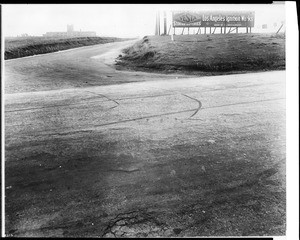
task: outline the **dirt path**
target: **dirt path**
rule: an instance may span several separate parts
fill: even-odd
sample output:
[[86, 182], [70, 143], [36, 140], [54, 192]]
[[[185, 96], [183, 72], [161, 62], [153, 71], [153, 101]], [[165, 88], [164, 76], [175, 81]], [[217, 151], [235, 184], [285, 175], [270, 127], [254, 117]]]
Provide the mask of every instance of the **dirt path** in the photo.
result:
[[122, 83], [148, 81], [152, 79], [156, 79], [187, 78], [183, 75], [178, 75], [155, 74], [139, 72], [121, 71], [117, 71], [111, 66], [115, 63], [115, 59], [120, 53], [121, 49], [125, 48], [133, 44], [136, 40], [117, 42], [84, 47], [64, 51], [5, 61], [5, 94], [39, 91], [57, 90], [93, 86], [113, 85]]
[[[285, 235], [285, 71], [212, 77], [190, 78], [138, 73], [122, 73], [110, 68], [99, 58], [90, 58], [106, 53], [114, 44], [108, 46], [96, 46], [42, 57], [6, 62], [5, 100], [6, 232], [8, 236], [105, 237], [214, 236], [269, 235]], [[127, 79], [134, 82], [126, 83]]]

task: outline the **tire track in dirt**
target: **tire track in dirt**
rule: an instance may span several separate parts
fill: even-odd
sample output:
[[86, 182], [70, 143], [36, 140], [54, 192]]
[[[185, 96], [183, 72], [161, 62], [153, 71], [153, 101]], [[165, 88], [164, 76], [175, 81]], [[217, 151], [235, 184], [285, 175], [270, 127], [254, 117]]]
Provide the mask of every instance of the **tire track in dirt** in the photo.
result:
[[217, 106], [213, 106], [202, 108], [203, 109], [208, 109], [217, 108], [230, 106], [241, 105], [245, 104], [254, 103], [266, 102], [280, 100], [284, 100], [287, 98], [274, 98], [272, 99], [268, 99], [253, 101], [247, 102], [243, 102], [228, 104], [221, 105]]
[[119, 105], [119, 101], [118, 103], [117, 101], [106, 96], [102, 94], [89, 91], [85, 91], [91, 93], [98, 96], [103, 97], [111, 101], [112, 101], [118, 105]]
[[[112, 125], [124, 123], [141, 120], [145, 119], [158, 117], [171, 115], [180, 113], [184, 113], [194, 111], [197, 109], [192, 109], [188, 110], [185, 110], [167, 113], [160, 114], [147, 116], [140, 117], [131, 119], [127, 119], [119, 121], [113, 122], [104, 123], [99, 125], [94, 125], [88, 126], [88, 128], [85, 128], [81, 130], [74, 130], [73, 131], [74, 127], [70, 128], [71, 131], [64, 132], [48, 133], [43, 134], [39, 134], [37, 133], [42, 133], [46, 131], [36, 131], [36, 132], [32, 134], [32, 132], [27, 132], [19, 133], [19, 137], [20, 135], [33, 136], [42, 136], [49, 135], [47, 136], [56, 135], [64, 135], [73, 134], [73, 132], [82, 132], [93, 131], [89, 129], [90, 128], [95, 128]], [[58, 131], [61, 129], [52, 129], [48, 131]], [[62, 130], [66, 130], [66, 128], [62, 129]]]
[[[178, 93], [183, 95], [198, 102], [201, 105], [198, 111], [190, 117], [190, 118], [196, 114], [200, 109], [202, 106], [202, 104], [200, 100], [196, 99], [184, 94], [164, 89], [165, 90], [171, 92], [172, 92], [173, 94], [164, 94], [149, 96], [132, 97], [124, 98], [111, 99], [104, 95], [93, 92], [87, 91], [97, 96], [99, 96], [99, 95], [108, 100], [117, 103], [117, 101], [136, 99], [151, 98], [167, 96], [173, 96], [175, 92], [177, 95]], [[29, 108], [10, 110], [5, 110], [6, 113], [13, 112], [26, 111], [33, 110], [37, 110], [51, 108], [68, 106], [79, 105], [85, 104], [83, 103], [77, 103], [71, 104], [73, 103], [69, 104], [65, 104], [57, 105], [46, 106], [33, 108]], [[244, 86], [231, 88], [221, 89], [212, 89], [200, 91], [202, 92], [206, 92], [223, 91], [235, 89], [246, 88], [258, 86], [267, 86], [267, 84], [265, 84], [259, 85], [258, 84], [254, 85]], [[86, 100], [91, 99], [93, 98], [84, 98], [80, 100]], [[273, 85], [277, 85], [282, 83], [274, 83], [276, 84], [271, 84]], [[100, 102], [98, 101], [94, 101], [90, 103]], [[197, 88], [203, 86], [194, 86]], [[111, 107], [113, 108], [108, 108], [111, 109], [116, 107]], [[195, 92], [199, 92], [197, 91], [192, 91]]]
[[[47, 106], [37, 107], [27, 108], [19, 109], [9, 110], [5, 110], [6, 113], [15, 112], [27, 111], [34, 110], [38, 110], [51, 108], [62, 107], [74, 106], [81, 105], [85, 104], [85, 102], [81, 102], [83, 103], [76, 103], [64, 104], [60, 104]], [[97, 101], [93, 101], [89, 103], [94, 103], [103, 102], [104, 101]], [[87, 98], [85, 99], [81, 99], [83, 100], [94, 99], [92, 98]]]
[[189, 118], [190, 118], [197, 114], [200, 109], [201, 109], [202, 105], [201, 101], [195, 98], [189, 96], [185, 94], [180, 94], [182, 95], [193, 100], [194, 100], [199, 104], [197, 109], [196, 110]]
[[[195, 111], [189, 118], [193, 117], [196, 113], [197, 115], [197, 112], [201, 109], [202, 105], [201, 101], [195, 98], [189, 96], [180, 92], [166, 89], [163, 89], [164, 91], [173, 93], [174, 95], [174, 93], [177, 94], [182, 95], [197, 102], [198, 103], [198, 107]], [[155, 87], [154, 89], [156, 89]]]
[[[94, 97], [89, 97], [91, 98], [87, 98], [79, 99], [83, 102], [75, 103], [65, 104], [61, 104], [46, 106], [36, 107], [19, 109], [7, 110], [5, 110], [6, 113], [15, 112], [27, 111], [34, 110], [38, 110], [50, 108], [72, 106], [79, 105], [87, 104], [83, 101], [87, 100], [96, 98]], [[121, 98], [113, 99], [117, 101], [140, 99], [148, 98], [152, 98], [168, 96], [172, 96], [174, 94], [162, 94], [160, 95], [145, 96], [135, 97]], [[91, 103], [95, 103], [104, 102], [98, 100], [96, 101], [89, 102]], [[108, 101], [111, 101], [111, 99], [107, 99], [108, 98], [103, 96], [104, 99], [105, 97]], [[96, 95], [94, 96], [100, 96], [98, 95], [94, 94]], [[111, 107], [114, 108], [116, 107]], [[109, 109], [111, 109], [110, 107]]]
[[[97, 125], [92, 125], [88, 127], [96, 128], [106, 126], [113, 125], [130, 122], [146, 119], [159, 117], [164, 116], [172, 115], [176, 114], [189, 112], [193, 111], [197, 111], [198, 112], [201, 107], [199, 108], [200, 107], [192, 109], [186, 110], [184, 110], [173, 112], [159, 114], [147, 116], [138, 117], [138, 118], [127, 119], [119, 121], [105, 123]], [[60, 135], [64, 134], [65, 135], [69, 134], [73, 134], [73, 132], [76, 132], [93, 131], [88, 128], [85, 128], [81, 130], [71, 131], [60, 133], [56, 133], [37, 134], [35, 133], [46, 132], [44, 131], [38, 131], [33, 134], [31, 132], [27, 132], [19, 133], [19, 135], [33, 136], [52, 135]], [[268, 99], [256, 101], [244, 102], [229, 104], [214, 106], [203, 108], [201, 109], [207, 109], [224, 107], [228, 106], [241, 105], [254, 103], [263, 102], [267, 102], [280, 100], [284, 100], [286, 98], [276, 98], [272, 99]], [[61, 129], [52, 129], [49, 131], [58, 131]], [[191, 118], [194, 114], [190, 116]], [[70, 128], [71, 130], [75, 128]], [[65, 130], [66, 128], [62, 129]], [[30, 133], [32, 134], [27, 134]]]

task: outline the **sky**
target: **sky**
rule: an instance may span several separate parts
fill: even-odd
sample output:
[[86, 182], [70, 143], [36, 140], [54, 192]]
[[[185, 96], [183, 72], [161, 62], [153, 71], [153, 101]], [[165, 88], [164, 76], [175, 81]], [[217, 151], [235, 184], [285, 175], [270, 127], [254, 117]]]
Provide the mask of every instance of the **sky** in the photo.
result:
[[[253, 32], [266, 31], [274, 31], [271, 27], [276, 22], [278, 26], [285, 18], [285, 11], [284, 2], [280, 2], [276, 4], [250, 4], [252, 5], [242, 4], [211, 5], [205, 4], [124, 4], [90, 4], [84, 5], [80, 4], [23, 4], [3, 5], [2, 19], [4, 36], [17, 36], [25, 33], [35, 36], [40, 36], [47, 32], [56, 31], [66, 31], [67, 24], [74, 24], [74, 31], [95, 31], [98, 36], [125, 37], [142, 37], [146, 35], [154, 35], [155, 31], [155, 18], [157, 10], [161, 12], [166, 11], [168, 28], [171, 23], [171, 12], [175, 10], [191, 10], [195, 11], [208, 10], [255, 11], [255, 27]], [[268, 29], [262, 30], [261, 24], [268, 24]]]

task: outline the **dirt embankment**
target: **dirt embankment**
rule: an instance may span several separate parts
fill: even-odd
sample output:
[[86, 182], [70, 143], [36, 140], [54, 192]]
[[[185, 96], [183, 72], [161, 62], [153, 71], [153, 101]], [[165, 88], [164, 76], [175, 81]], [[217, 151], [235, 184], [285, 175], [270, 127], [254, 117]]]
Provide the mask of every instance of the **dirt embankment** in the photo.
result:
[[174, 36], [174, 41], [171, 41], [171, 36], [147, 36], [132, 46], [123, 51], [123, 55], [118, 58], [117, 69], [130, 69], [146, 71], [158, 71], [167, 73], [172, 72], [181, 72], [202, 75], [212, 75], [244, 72], [274, 70], [281, 70], [285, 69], [285, 34], [233, 34], [223, 35], [219, 34], [217, 35], [178, 35]]
[[50, 39], [42, 37], [30, 37], [26, 38], [13, 38], [5, 39], [5, 54], [4, 59], [11, 59], [34, 55], [47, 53], [85, 46], [108, 43], [112, 42], [128, 40], [128, 39], [115, 38], [111, 37], [91, 37], [69, 38], [52, 38]]

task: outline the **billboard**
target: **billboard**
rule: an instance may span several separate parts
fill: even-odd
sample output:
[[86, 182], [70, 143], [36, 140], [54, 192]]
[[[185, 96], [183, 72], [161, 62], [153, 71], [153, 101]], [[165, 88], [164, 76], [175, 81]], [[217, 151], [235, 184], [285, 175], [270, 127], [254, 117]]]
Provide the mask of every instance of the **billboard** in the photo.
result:
[[254, 27], [254, 22], [255, 12], [251, 11], [244, 12], [238, 11], [207, 11], [177, 11], [172, 13], [172, 19], [173, 27]]

